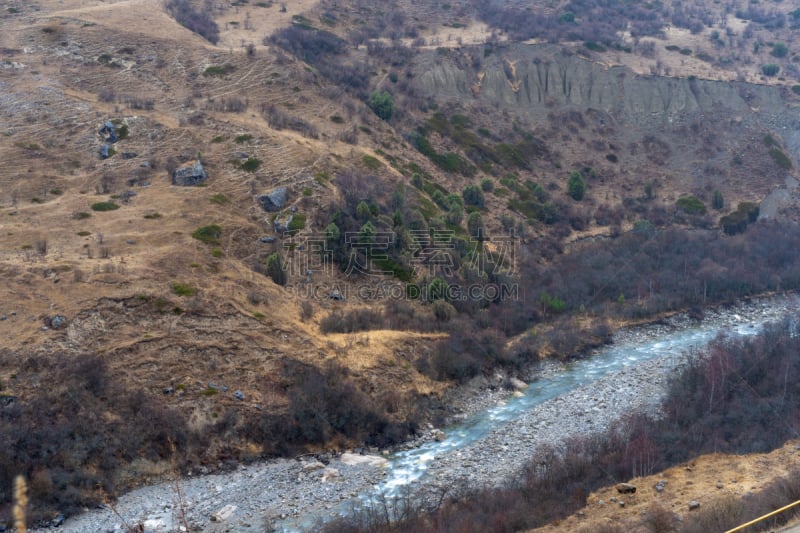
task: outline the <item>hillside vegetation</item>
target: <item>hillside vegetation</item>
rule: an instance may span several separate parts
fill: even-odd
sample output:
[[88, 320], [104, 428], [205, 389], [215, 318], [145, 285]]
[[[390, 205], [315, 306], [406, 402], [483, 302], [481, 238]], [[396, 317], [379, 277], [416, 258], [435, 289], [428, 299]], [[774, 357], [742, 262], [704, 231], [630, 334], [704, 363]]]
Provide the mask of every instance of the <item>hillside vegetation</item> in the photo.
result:
[[[605, 433], [576, 439], [559, 448], [535, 450], [529, 465], [514, 484], [504, 489], [467, 490], [449, 501], [440, 502], [433, 511], [426, 511], [426, 502], [401, 503], [404, 518], [390, 524], [378, 510], [330, 525], [326, 531], [517, 531], [540, 526], [568, 516], [587, 503], [587, 495], [600, 487], [635, 478], [645, 477], [706, 453], [749, 454], [771, 451], [797, 435], [800, 392], [795, 383], [800, 367], [795, 356], [800, 345], [796, 330], [796, 316], [781, 323], [768, 325], [763, 333], [751, 339], [718, 338], [700, 355], [674, 376], [656, 415], [632, 414], [624, 416]], [[610, 527], [609, 531], [723, 531], [800, 498], [800, 480], [796, 469], [758, 496], [752, 495], [732, 512], [720, 512], [719, 507], [701, 511], [699, 516], [679, 524], [668, 509], [652, 507], [638, 523], [630, 522]], [[770, 529], [790, 517], [789, 513], [762, 526]]]
[[800, 15], [789, 3], [680, 2], [475, 2], [303, 0], [291, 3], [128, 0], [104, 2], [44, 0], [3, 6], [0, 39], [0, 352], [0, 520], [5, 520], [14, 474], [29, 478], [34, 519], [74, 512], [173, 471], [192, 472], [263, 458], [364, 445], [384, 449], [413, 436], [424, 422], [442, 423], [444, 393], [475, 377], [499, 371], [511, 374], [543, 358], [579, 358], [610, 339], [616, 327], [687, 309], [700, 318], [704, 306], [800, 286], [800, 229], [797, 224], [800, 79], [795, 41]]

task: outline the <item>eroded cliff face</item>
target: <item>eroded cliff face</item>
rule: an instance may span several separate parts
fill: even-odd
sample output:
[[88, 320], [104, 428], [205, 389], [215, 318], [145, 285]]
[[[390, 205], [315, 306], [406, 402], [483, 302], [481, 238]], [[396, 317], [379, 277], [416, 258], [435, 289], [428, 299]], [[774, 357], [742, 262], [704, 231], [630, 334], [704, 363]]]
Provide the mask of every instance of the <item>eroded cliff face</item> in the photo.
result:
[[746, 120], [756, 117], [788, 126], [787, 108], [779, 88], [751, 84], [638, 75], [624, 67], [604, 65], [552, 46], [515, 44], [493, 50], [488, 57], [474, 57], [484, 53], [483, 48], [460, 51], [434, 51], [420, 56], [414, 77], [416, 89], [423, 95], [442, 101], [464, 101], [501, 106], [532, 118], [554, 108], [570, 107], [582, 110], [590, 108], [606, 112], [620, 122], [656, 126], [692, 118], [703, 113], [723, 113], [736, 115]]

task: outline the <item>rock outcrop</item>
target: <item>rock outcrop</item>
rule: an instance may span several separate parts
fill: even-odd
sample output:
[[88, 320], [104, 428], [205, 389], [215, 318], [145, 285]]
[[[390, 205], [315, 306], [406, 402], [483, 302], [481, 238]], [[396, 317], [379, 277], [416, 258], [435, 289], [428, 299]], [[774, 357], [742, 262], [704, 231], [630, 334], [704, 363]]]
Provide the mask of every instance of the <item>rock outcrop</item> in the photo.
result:
[[286, 205], [288, 197], [288, 192], [286, 187], [279, 187], [268, 193], [258, 196], [257, 200], [262, 206], [265, 211], [277, 211], [281, 209]]
[[207, 175], [201, 162], [198, 160], [196, 163], [179, 168], [174, 171], [172, 175], [172, 184], [182, 186], [195, 186], [204, 183], [207, 178]]
[[774, 87], [735, 82], [639, 75], [625, 67], [604, 65], [548, 45], [515, 44], [501, 47], [485, 60], [479, 70], [475, 70], [465, 56], [453, 53], [443, 57], [435, 52], [420, 55], [414, 68], [413, 86], [421, 95], [435, 97], [437, 101], [472, 102], [498, 106], [532, 118], [542, 117], [555, 108], [592, 109], [606, 113], [618, 121], [662, 127], [685, 118], [702, 118], [702, 113], [727, 112], [729, 116], [750, 114], [757, 110], [780, 118], [786, 107], [779, 90]]
[[273, 223], [275, 232], [279, 234], [284, 234], [290, 231], [291, 224], [294, 216], [290, 213], [283, 213], [276, 217]]

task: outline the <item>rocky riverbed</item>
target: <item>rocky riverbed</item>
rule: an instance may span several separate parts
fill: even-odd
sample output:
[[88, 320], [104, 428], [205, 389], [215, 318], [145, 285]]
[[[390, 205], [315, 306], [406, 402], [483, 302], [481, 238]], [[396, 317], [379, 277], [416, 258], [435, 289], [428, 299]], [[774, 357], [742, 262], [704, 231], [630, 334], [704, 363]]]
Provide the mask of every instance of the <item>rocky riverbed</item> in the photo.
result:
[[[141, 488], [124, 495], [113, 507], [91, 510], [68, 520], [54, 531], [79, 532], [123, 531], [140, 522], [148, 532], [183, 531], [185, 522], [192, 531], [231, 532], [282, 530], [314, 523], [314, 517], [328, 517], [348, 508], [348, 503], [391, 477], [380, 455], [371, 459], [345, 454], [341, 456], [276, 460], [238, 467], [234, 472], [191, 477]], [[533, 407], [509, 422], [498, 424], [479, 440], [449, 452], [426, 459], [426, 475], [413, 485], [413, 492], [435, 493], [461, 485], [483, 485], [500, 483], [516, 474], [538, 446], [563, 442], [567, 437], [605, 430], [612, 421], [628, 411], [653, 408], [662, 394], [671, 370], [692, 355], [681, 354], [663, 357], [628, 366], [594, 381], [576, 385], [572, 390]], [[746, 327], [750, 323], [775, 319], [798, 308], [798, 299], [794, 296], [756, 300], [705, 312], [704, 325]], [[488, 388], [507, 378], [498, 376], [475, 384], [464, 393], [455, 394], [451, 399], [459, 419], [471, 416], [501, 402], [513, 401], [513, 393]], [[698, 323], [687, 316], [679, 315], [658, 323], [619, 331], [613, 340], [616, 346], [631, 346], [692, 327]], [[533, 382], [562, 371], [563, 365], [549, 363], [531, 369], [526, 379]], [[439, 430], [427, 428], [424, 434], [403, 447], [414, 448], [444, 436]]]

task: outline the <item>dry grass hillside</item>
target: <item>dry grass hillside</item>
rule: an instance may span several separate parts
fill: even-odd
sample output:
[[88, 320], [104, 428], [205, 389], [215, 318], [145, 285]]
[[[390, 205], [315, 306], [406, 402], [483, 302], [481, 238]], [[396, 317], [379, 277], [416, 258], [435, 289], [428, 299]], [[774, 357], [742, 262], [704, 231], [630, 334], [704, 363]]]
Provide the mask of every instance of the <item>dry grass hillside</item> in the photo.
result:
[[[690, 524], [703, 514], [708, 530], [714, 530], [714, 515], [737, 515], [741, 524], [758, 517], [748, 513], [742, 504], [742, 498], [756, 496], [776, 488], [771, 486], [773, 479], [787, 477], [796, 469], [798, 462], [798, 441], [791, 441], [784, 446], [768, 454], [754, 454], [743, 456], [734, 456], [722, 454], [703, 455], [686, 464], [670, 468], [656, 475], [628, 480], [638, 490], [633, 494], [620, 494], [614, 485], [589, 494], [586, 507], [573, 516], [542, 528], [531, 530], [540, 533], [606, 531], [672, 531], [680, 524]], [[699, 503], [698, 507], [690, 509], [690, 501]], [[655, 488], [661, 483], [661, 491]]]
[[[520, 85], [511, 30], [492, 25], [473, 3], [330, 1], [214, 3], [208, 14], [220, 31], [208, 41], [171, 17], [165, 5], [202, 7], [203, 2], [43, 0], [4, 4], [0, 22], [0, 400], [46, 411], [63, 435], [81, 434], [57, 425], [69, 423], [73, 384], [98, 411], [87, 411], [112, 428], [147, 403], [184, 417], [187, 428], [167, 437], [187, 446], [186, 466], [365, 442], [384, 447], [401, 440], [434, 412], [447, 388], [501, 364], [513, 369], [545, 353], [569, 357], [608, 338], [599, 291], [585, 302], [568, 302], [583, 316], [570, 322], [563, 299], [552, 295], [559, 277], [544, 271], [570, 244], [617, 236], [642, 221], [717, 234], [723, 214], [746, 217], [738, 202], [758, 202], [793, 176], [800, 139], [753, 106], [741, 115], [688, 119], [653, 137], [656, 123], [633, 127], [613, 113], [549, 99], [533, 111], [514, 109]], [[555, 62], [569, 56], [588, 69], [625, 65], [632, 79], [651, 74], [755, 82], [776, 87], [769, 111], [797, 108], [795, 50], [780, 58], [781, 77], [760, 77], [761, 64], [772, 59], [766, 30], [755, 29], [739, 44], [745, 23], [731, 17], [694, 33], [672, 27], [658, 37], [631, 38], [632, 51], [590, 48], [581, 39], [535, 50]], [[404, 301], [391, 305], [355, 289], [405, 296], [411, 281], [409, 264], [420, 253], [410, 234], [449, 231], [461, 247], [457, 275], [474, 283], [507, 283], [511, 270], [458, 269], [477, 249], [499, 264], [499, 247], [481, 242], [483, 233], [516, 232], [525, 246], [523, 281], [544, 280], [531, 299], [494, 311], [488, 298], [434, 305]], [[347, 277], [336, 265], [320, 265], [311, 236], [341, 242], [351, 233], [374, 238], [375, 229], [399, 235], [380, 276]], [[82, 464], [82, 478], [62, 483], [91, 493], [99, 483], [110, 493], [135, 483], [140, 471], [99, 481], [91, 476], [130, 460], [126, 451]], [[302, 431], [303, 416], [341, 399], [358, 399], [358, 413], [317, 433]], [[618, 290], [615, 324], [687, 306], [665, 300], [625, 308]], [[173, 186], [172, 171], [200, 160], [209, 177], [200, 187]], [[720, 189], [726, 206], [703, 216], [676, 208], [679, 198], [693, 194], [707, 205]], [[728, 31], [724, 50], [741, 50], [741, 56], [727, 62], [715, 37], [713, 76], [704, 55], [712, 31]], [[278, 211], [265, 212], [256, 197], [280, 187], [286, 187], [288, 202]], [[285, 285], [272, 282], [267, 265], [277, 251], [289, 264]], [[393, 95], [393, 112], [381, 119], [370, 96], [385, 90]], [[576, 171], [586, 178], [586, 200], [573, 195], [566, 181]], [[80, 384], [84, 358], [101, 372], [96, 383]], [[291, 236], [275, 229], [275, 218], [292, 216]], [[793, 28], [786, 24], [770, 40], [792, 43]], [[321, 393], [313, 409], [301, 409], [303, 394]], [[109, 145], [103, 127], [110, 120], [119, 138]], [[60, 486], [56, 467], [43, 468], [45, 478]], [[191, 431], [212, 436], [192, 447]], [[26, 458], [31, 471], [49, 452]], [[169, 452], [159, 448], [151, 458], [167, 463]], [[296, 422], [291, 437], [281, 434], [287, 420]], [[64, 472], [78, 459], [58, 457]], [[776, 7], [791, 18], [788, 3]], [[69, 505], [89, 505], [76, 496]], [[102, 403], [118, 398], [124, 407]]]

